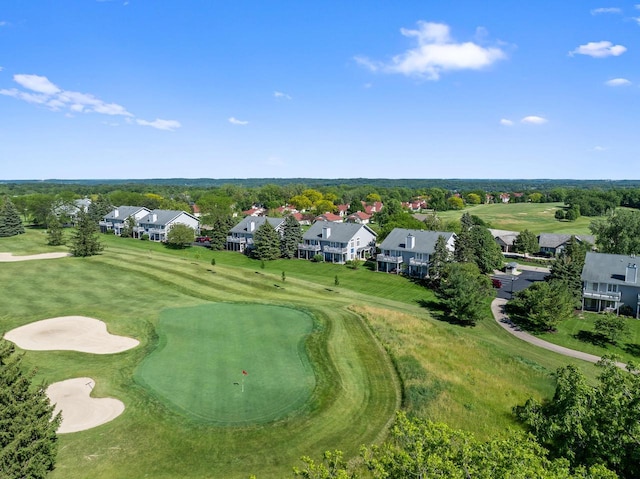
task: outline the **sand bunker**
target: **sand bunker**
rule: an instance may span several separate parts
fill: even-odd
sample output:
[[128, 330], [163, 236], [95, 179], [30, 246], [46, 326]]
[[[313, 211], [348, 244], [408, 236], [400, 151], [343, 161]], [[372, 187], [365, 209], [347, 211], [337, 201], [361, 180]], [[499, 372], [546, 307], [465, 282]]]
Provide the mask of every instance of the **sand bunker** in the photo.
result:
[[31, 255], [15, 256], [11, 253], [0, 253], [0, 262], [13, 262], [30, 260], [45, 259], [52, 259], [66, 257], [71, 255], [70, 253], [56, 252], [51, 253], [46, 253]]
[[123, 402], [113, 398], [93, 398], [89, 396], [96, 383], [93, 379], [86, 377], [70, 379], [52, 384], [47, 388], [46, 393], [50, 400], [55, 406], [54, 414], [62, 411], [62, 421], [57, 433], [70, 433], [89, 429], [111, 421], [120, 415], [125, 409]]
[[107, 332], [106, 324], [100, 320], [79, 316], [69, 316], [42, 320], [19, 327], [5, 334], [5, 339], [11, 341], [21, 348], [27, 350], [47, 351], [52, 350], [70, 350], [98, 354], [109, 354], [121, 352], [132, 348], [138, 345], [139, 341], [128, 337], [113, 335]]

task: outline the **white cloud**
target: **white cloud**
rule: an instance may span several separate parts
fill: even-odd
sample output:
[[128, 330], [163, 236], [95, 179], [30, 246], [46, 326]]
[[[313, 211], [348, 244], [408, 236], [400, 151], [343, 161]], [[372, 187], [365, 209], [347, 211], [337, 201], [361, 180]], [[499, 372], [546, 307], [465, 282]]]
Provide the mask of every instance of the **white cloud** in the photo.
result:
[[595, 151], [601, 152], [602, 151], [606, 151], [606, 148], [602, 146], [596, 146], [592, 149]]
[[500, 120], [500, 124], [504, 126], [511, 126], [515, 123], [511, 120], [507, 119], [504, 119], [504, 118]]
[[8, 26], [10, 24], [6, 21], [0, 21], [0, 27]]
[[591, 15], [606, 14], [618, 14], [622, 13], [622, 9], [615, 7], [602, 7], [600, 8], [596, 8], [591, 10]]
[[614, 78], [616, 79], [612, 79], [605, 82], [605, 85], [614, 87], [621, 86], [627, 86], [632, 85], [630, 81], [624, 78]]
[[539, 116], [531, 115], [532, 116], [527, 116], [521, 119], [521, 123], [528, 124], [533, 124], [538, 125], [543, 124], [548, 122], [548, 120], [544, 118]]
[[[132, 125], [134, 117], [124, 106], [114, 103], [108, 103], [91, 94], [65, 90], [60, 88], [44, 76], [25, 74], [16, 74], [13, 78], [24, 90], [14, 88], [8, 89], [0, 89], [0, 95], [9, 96], [33, 104], [41, 105], [53, 111], [68, 110], [65, 116], [73, 117], [73, 113], [96, 113], [111, 116], [122, 116]], [[171, 131], [181, 127], [180, 123], [174, 120], [165, 120], [157, 119], [153, 122], [137, 119], [135, 123], [145, 126], [150, 126], [158, 129]]]
[[388, 62], [373, 61], [366, 57], [358, 56], [354, 58], [357, 63], [375, 72], [397, 73], [409, 76], [423, 77], [432, 80], [438, 80], [443, 72], [459, 70], [476, 70], [489, 66], [495, 62], [506, 58], [506, 54], [498, 47], [484, 47], [474, 42], [465, 42], [457, 43], [451, 38], [449, 26], [445, 24], [419, 21], [417, 30], [401, 28], [401, 34], [409, 38], [415, 38], [417, 46], [395, 56]]
[[236, 117], [231, 117], [227, 120], [231, 123], [235, 125], [246, 125], [250, 122], [248, 121], [241, 120], [234, 118]]
[[284, 99], [291, 100], [292, 98], [291, 96], [283, 92], [278, 91], [274, 91], [273, 96], [278, 99]]
[[169, 120], [157, 119], [152, 122], [140, 119], [136, 119], [136, 124], [144, 126], [149, 126], [161, 130], [170, 131], [174, 131], [182, 126], [180, 122], [173, 120]]
[[4, 69], [4, 67], [0, 66], [0, 71], [1, 73]]
[[581, 45], [569, 53], [570, 57], [576, 54], [586, 55], [596, 58], [603, 58], [611, 56], [618, 56], [624, 53], [628, 49], [622, 45], [614, 45], [608, 41], [600, 41], [598, 42], [590, 42], [584, 45]]
[[18, 74], [13, 77], [15, 82], [27, 89], [48, 95], [52, 95], [61, 92], [60, 88], [48, 80], [46, 77], [37, 75]]

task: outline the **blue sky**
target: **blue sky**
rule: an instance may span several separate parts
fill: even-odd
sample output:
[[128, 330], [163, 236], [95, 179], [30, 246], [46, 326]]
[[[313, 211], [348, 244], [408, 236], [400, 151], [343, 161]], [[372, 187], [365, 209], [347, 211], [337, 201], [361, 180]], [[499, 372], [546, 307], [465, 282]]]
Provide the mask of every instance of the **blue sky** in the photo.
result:
[[0, 6], [0, 179], [93, 178], [245, 177], [508, 178], [640, 179], [640, 2], [572, 0], [523, 2], [517, 1], [389, 1], [145, 0], [3, 0]]

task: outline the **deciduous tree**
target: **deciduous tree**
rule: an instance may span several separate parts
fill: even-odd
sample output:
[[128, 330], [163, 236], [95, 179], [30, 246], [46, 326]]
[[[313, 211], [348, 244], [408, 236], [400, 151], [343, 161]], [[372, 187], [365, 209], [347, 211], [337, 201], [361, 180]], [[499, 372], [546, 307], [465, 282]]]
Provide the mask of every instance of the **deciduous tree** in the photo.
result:
[[596, 237], [596, 244], [601, 252], [606, 253], [630, 255], [631, 254], [640, 254], [640, 211], [628, 210], [616, 210], [605, 220], [595, 220], [590, 225], [590, 230]]
[[526, 229], [519, 233], [517, 237], [514, 242], [514, 247], [515, 251], [519, 253], [530, 254], [537, 253], [540, 249], [538, 240], [536, 234]]
[[181, 223], [177, 223], [170, 228], [167, 234], [166, 241], [169, 245], [182, 248], [193, 243], [195, 239], [195, 230], [187, 225]]
[[487, 300], [494, 294], [489, 278], [481, 273], [476, 265], [472, 263], [449, 263], [440, 282], [438, 293], [450, 316], [464, 324], [473, 325], [485, 316]]
[[630, 330], [627, 318], [618, 316], [611, 313], [599, 314], [594, 323], [594, 328], [595, 332], [606, 338], [608, 342], [615, 344], [621, 339], [629, 335]]
[[514, 320], [527, 329], [537, 331], [553, 331], [558, 323], [571, 318], [573, 314], [575, 305], [574, 300], [565, 283], [555, 280], [547, 282], [538, 282], [517, 293], [508, 306], [508, 311]]

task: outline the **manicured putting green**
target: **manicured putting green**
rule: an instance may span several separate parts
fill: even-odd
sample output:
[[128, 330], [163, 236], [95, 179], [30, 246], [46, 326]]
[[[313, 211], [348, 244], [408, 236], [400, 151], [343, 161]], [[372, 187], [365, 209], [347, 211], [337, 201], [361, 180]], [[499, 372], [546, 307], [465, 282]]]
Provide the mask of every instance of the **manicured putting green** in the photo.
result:
[[158, 324], [159, 346], [143, 362], [136, 372], [136, 379], [174, 409], [203, 422], [233, 425], [268, 422], [282, 418], [299, 409], [307, 402], [315, 386], [315, 378], [304, 347], [304, 340], [312, 332], [313, 320], [309, 315], [296, 309], [264, 305], [217, 303], [197, 307], [163, 310]]

